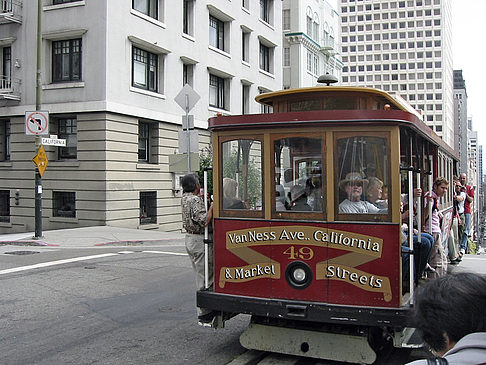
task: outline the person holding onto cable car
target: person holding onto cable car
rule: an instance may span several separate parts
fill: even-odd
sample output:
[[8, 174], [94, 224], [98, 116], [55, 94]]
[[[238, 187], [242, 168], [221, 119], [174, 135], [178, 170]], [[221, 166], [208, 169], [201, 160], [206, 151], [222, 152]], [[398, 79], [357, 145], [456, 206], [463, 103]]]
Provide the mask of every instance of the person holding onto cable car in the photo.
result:
[[466, 194], [462, 191], [462, 187], [457, 176], [453, 176], [453, 183], [454, 189], [453, 194], [453, 216], [451, 224], [451, 230], [449, 235], [448, 244], [448, 252], [450, 263], [454, 265], [458, 264], [462, 259], [459, 249], [464, 229], [464, 205], [466, 198]]
[[462, 186], [461, 190], [466, 194], [466, 199], [464, 203], [464, 215], [465, 223], [464, 232], [462, 236], [461, 241], [460, 253], [461, 257], [468, 251], [468, 238], [470, 234], [471, 220], [471, 215], [472, 211], [471, 209], [471, 205], [474, 199], [474, 190], [472, 186], [466, 184], [467, 182], [467, 175], [464, 173], [460, 173], [460, 182]]
[[486, 316], [484, 312], [486, 307], [486, 276], [473, 273], [459, 273], [438, 278], [425, 284], [418, 289], [415, 295], [414, 312], [408, 325], [417, 328], [421, 334], [424, 341], [438, 358], [432, 359], [416, 360], [406, 365], [415, 365], [440, 364], [459, 365], [486, 364]]
[[[186, 231], [185, 243], [187, 252], [196, 275], [197, 290], [201, 290], [205, 289], [205, 266], [204, 231], [211, 221], [213, 213], [213, 205], [212, 202], [207, 212], [205, 208], [203, 199], [200, 196], [201, 187], [198, 178], [195, 174], [187, 174], [182, 178], [181, 183], [183, 189], [183, 193], [181, 201], [182, 209], [182, 219], [183, 227]], [[212, 255], [210, 254], [208, 258], [209, 264], [209, 273], [208, 286], [211, 287], [213, 283], [212, 262]], [[209, 314], [202, 308], [198, 308], [199, 316]]]
[[[434, 243], [434, 239], [430, 234], [423, 232], [420, 233], [421, 241], [418, 240], [418, 230], [413, 227], [413, 233], [412, 240], [413, 238], [414, 264], [414, 281], [416, 285], [424, 276], [425, 272], [430, 256], [431, 251]], [[408, 243], [407, 241], [409, 228], [407, 222], [409, 218], [410, 211], [408, 208], [404, 211], [404, 202], [401, 200], [402, 236], [402, 246], [408, 247]], [[408, 271], [409, 254], [405, 248], [405, 251], [402, 255], [402, 259], [404, 263], [404, 268]], [[421, 196], [423, 190], [419, 189], [414, 189], [414, 197]]]
[[370, 213], [386, 213], [386, 209], [380, 209], [371, 203], [360, 199], [363, 194], [363, 186], [366, 190], [369, 181], [363, 178], [359, 173], [352, 172], [347, 174], [344, 180], [339, 183], [339, 188], [345, 192], [348, 197], [339, 204], [339, 213], [349, 214]]
[[[448, 180], [443, 177], [438, 177], [434, 182], [431, 194], [427, 193], [425, 196], [426, 202], [424, 209], [424, 216], [425, 222], [424, 227], [424, 231], [432, 235], [434, 239], [434, 243], [429, 260], [429, 264], [435, 270], [431, 273], [431, 277], [436, 277], [445, 275], [447, 272], [447, 257], [442, 242], [441, 219], [441, 214], [439, 208], [440, 202], [440, 198], [444, 196], [448, 190], [449, 184]], [[429, 206], [432, 205], [431, 215], [429, 218]]]

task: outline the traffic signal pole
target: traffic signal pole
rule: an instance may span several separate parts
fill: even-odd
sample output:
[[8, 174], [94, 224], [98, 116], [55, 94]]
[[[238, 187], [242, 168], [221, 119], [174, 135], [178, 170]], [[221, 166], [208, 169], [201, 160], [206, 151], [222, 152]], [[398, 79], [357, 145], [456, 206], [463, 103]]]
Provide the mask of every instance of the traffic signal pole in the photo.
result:
[[[37, 3], [37, 43], [36, 66], [36, 111], [41, 111], [41, 57], [42, 53], [41, 32], [42, 4], [42, 0], [38, 0]], [[35, 169], [35, 232], [34, 239], [42, 238], [42, 178], [38, 166]], [[36, 134], [35, 141], [36, 154], [41, 144], [41, 137]]]

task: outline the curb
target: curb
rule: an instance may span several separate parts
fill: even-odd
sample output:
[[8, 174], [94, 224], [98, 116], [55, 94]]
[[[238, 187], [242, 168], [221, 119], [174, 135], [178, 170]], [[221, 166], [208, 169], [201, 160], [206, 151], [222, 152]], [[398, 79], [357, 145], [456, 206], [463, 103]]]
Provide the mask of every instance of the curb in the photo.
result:
[[10, 245], [23, 246], [41, 246], [58, 247], [61, 245], [57, 244], [50, 244], [40, 241], [0, 241], [0, 246]]
[[167, 242], [180, 241], [185, 241], [185, 239], [183, 238], [173, 238], [175, 239], [151, 240], [133, 240], [117, 241], [113, 241], [101, 243], [94, 244], [94, 246], [100, 247], [98, 246], [113, 245], [119, 245], [128, 246], [135, 245], [152, 244], [163, 243]]

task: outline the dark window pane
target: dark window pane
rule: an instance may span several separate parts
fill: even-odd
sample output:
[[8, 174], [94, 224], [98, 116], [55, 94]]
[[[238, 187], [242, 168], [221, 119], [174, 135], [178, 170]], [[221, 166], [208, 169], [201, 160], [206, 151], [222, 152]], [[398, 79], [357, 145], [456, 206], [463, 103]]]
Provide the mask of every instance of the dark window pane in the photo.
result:
[[149, 192], [140, 192], [140, 225], [147, 224], [157, 223], [157, 195], [155, 191]]
[[6, 190], [0, 190], [0, 222], [10, 222], [10, 191]]
[[53, 217], [68, 217], [72, 218], [76, 217], [76, 211], [75, 192], [58, 192], [54, 191], [53, 194]]

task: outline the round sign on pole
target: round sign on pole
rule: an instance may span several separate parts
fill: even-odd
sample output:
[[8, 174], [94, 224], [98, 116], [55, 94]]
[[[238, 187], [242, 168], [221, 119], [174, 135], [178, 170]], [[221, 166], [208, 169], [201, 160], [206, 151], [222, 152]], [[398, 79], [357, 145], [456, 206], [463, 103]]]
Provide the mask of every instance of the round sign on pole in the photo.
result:
[[46, 111], [37, 111], [33, 112], [27, 112], [25, 115], [25, 130], [27, 135], [44, 135], [49, 134], [48, 127], [49, 113]]

